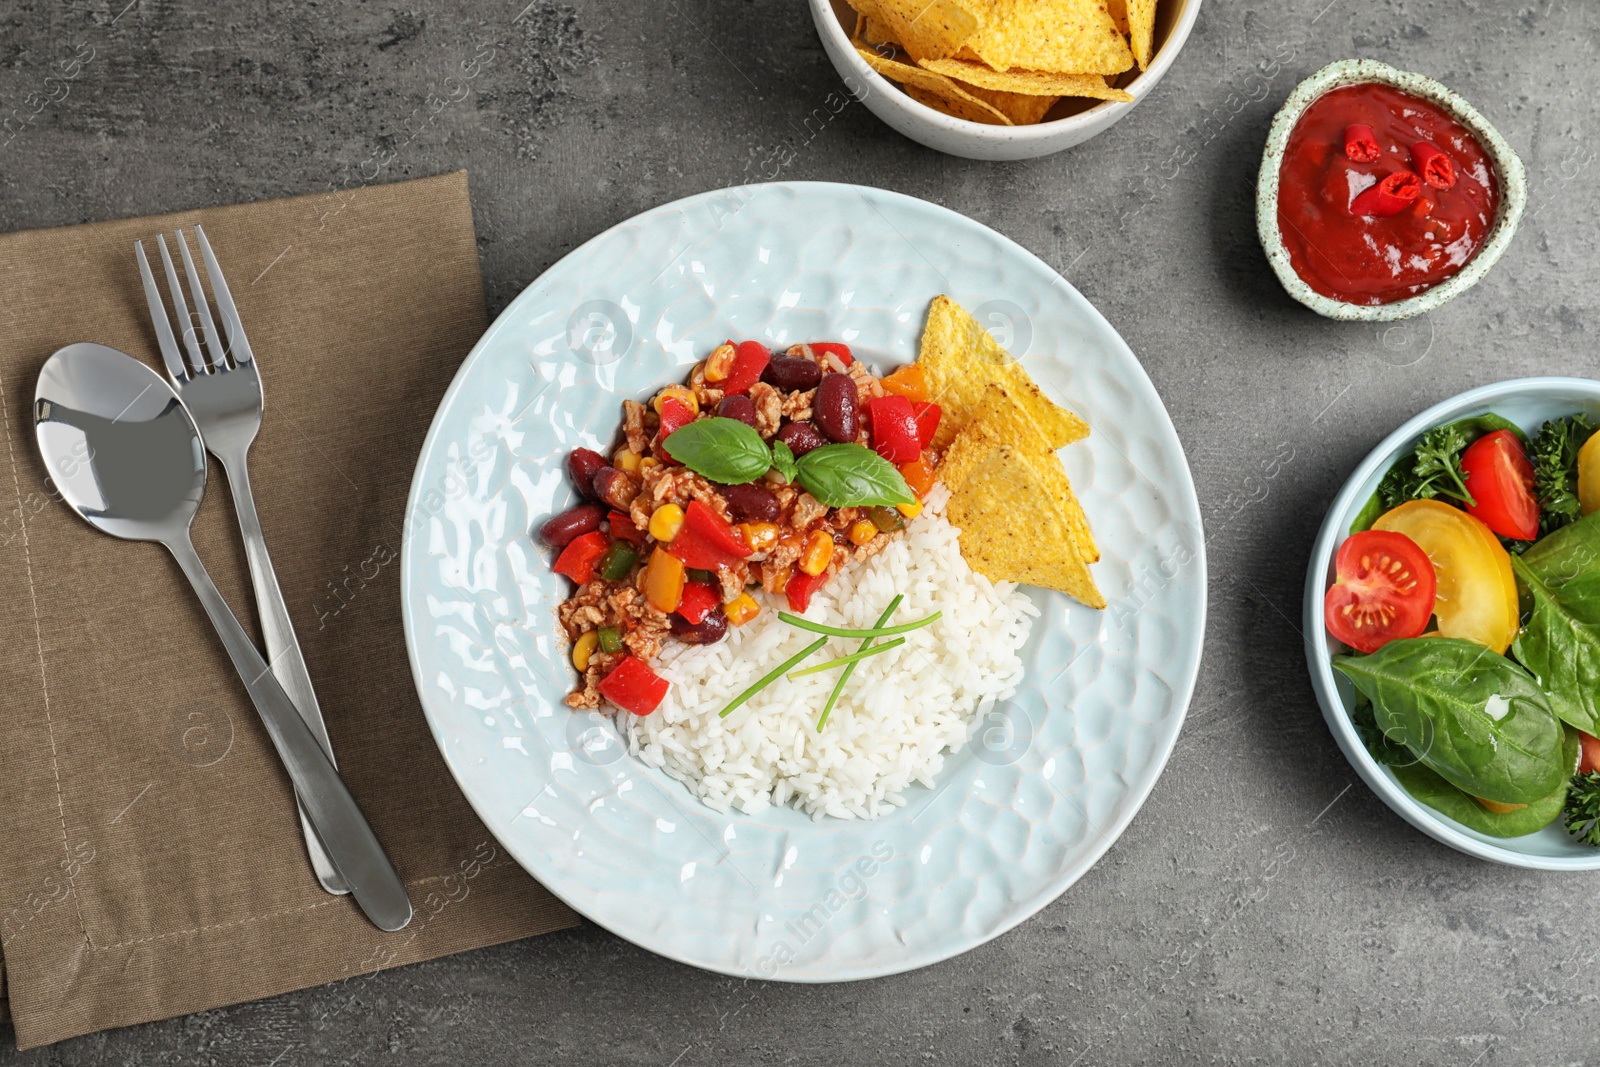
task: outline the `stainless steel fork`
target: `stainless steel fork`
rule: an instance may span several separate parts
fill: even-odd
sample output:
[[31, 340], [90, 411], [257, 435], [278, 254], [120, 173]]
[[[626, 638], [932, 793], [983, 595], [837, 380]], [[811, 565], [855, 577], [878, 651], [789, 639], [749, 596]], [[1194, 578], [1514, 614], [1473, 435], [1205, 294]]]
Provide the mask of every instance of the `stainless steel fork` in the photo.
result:
[[[241, 529], [264, 638], [267, 662], [331, 762], [333, 755], [319, 707], [267, 549], [248, 478], [247, 455], [262, 421], [263, 395], [259, 373], [229, 289], [201, 226], [194, 227], [224, 332], [219, 334], [183, 231], [174, 232], [194, 306], [192, 318], [163, 234], [157, 239], [175, 315], [170, 321], [141, 242], [136, 242], [136, 254], [153, 324], [169, 379], [197, 423], [206, 446], [225, 470]], [[325, 852], [302, 807], [300, 817], [311, 861], [321, 885], [330, 893], [343, 894], [350, 890]]]

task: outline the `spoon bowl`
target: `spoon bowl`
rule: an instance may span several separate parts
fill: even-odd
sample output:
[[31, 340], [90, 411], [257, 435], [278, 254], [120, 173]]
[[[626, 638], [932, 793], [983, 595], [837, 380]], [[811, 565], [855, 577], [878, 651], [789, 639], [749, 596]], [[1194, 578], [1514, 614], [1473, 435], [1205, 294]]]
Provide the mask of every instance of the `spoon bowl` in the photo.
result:
[[52, 480], [64, 500], [90, 524], [123, 539], [166, 542], [188, 530], [203, 495], [206, 479], [205, 449], [195, 422], [166, 382], [146, 365], [102, 344], [80, 343], [62, 348], [47, 361], [38, 378], [34, 410], [37, 441]]

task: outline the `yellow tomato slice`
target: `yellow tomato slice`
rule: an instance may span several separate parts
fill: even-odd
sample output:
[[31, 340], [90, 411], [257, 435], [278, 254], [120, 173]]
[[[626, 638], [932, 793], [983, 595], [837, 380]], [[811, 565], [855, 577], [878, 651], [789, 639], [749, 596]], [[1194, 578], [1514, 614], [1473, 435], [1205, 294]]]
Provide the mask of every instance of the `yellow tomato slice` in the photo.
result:
[[1480, 520], [1436, 499], [1405, 502], [1378, 518], [1373, 528], [1405, 534], [1418, 544], [1434, 564], [1437, 580], [1436, 612], [1439, 634], [1475, 641], [1503, 654], [1517, 633], [1520, 613], [1517, 592], [1509, 556], [1491, 530]]
[[1600, 432], [1590, 436], [1580, 450], [1578, 457], [1578, 495], [1582, 513], [1586, 515], [1600, 509]]

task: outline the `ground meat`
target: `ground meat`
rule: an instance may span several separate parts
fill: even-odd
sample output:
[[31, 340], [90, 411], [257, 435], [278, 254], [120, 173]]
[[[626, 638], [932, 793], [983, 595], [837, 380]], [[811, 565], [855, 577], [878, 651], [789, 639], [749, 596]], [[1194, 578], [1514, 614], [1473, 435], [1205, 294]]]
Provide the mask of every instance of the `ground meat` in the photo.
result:
[[748, 395], [756, 410], [756, 427], [762, 438], [768, 440], [775, 435], [781, 423], [783, 411], [783, 394], [773, 386], [765, 382], [758, 382], [751, 386]]
[[602, 699], [598, 691], [598, 685], [623, 657], [622, 653], [597, 653], [592, 655], [583, 676], [582, 684], [579, 689], [568, 695], [564, 700], [567, 705], [575, 709], [591, 709], [599, 707]]
[[570, 639], [574, 640], [585, 631], [595, 629], [604, 624], [606, 617], [605, 604], [611, 584], [601, 580], [594, 580], [584, 585], [558, 607], [558, 618]]
[[847, 531], [851, 525], [861, 517], [861, 509], [853, 507], [835, 509], [828, 519], [828, 525], [833, 529], [841, 531]]
[[[795, 535], [781, 539], [769, 552], [767, 560], [762, 564], [762, 578], [763, 588], [770, 592], [781, 592], [782, 588], [781, 582], [787, 578], [793, 565], [798, 559], [803, 549], [803, 540]], [[768, 583], [779, 583], [777, 589]]]
[[649, 448], [650, 441], [659, 425], [659, 419], [651, 417], [655, 414], [638, 402], [626, 398], [623, 402], [624, 418], [624, 429], [629, 449], [641, 455], [645, 455]]
[[735, 599], [743, 593], [750, 578], [750, 565], [742, 561], [716, 571], [719, 582], [721, 601], [727, 603]]
[[724, 397], [724, 392], [708, 384], [705, 379], [705, 362], [703, 361], [694, 367], [690, 376], [690, 387], [696, 398], [701, 412], [710, 412], [714, 410], [717, 404]]
[[[686, 468], [662, 465], [648, 468], [643, 474], [644, 488], [641, 498], [648, 497], [649, 502], [642, 526], [647, 527], [650, 513], [664, 503], [673, 503], [686, 508], [691, 501], [698, 500], [725, 521], [730, 521], [726, 501], [710, 482]], [[631, 513], [637, 525], [640, 511], [637, 499]]]
[[813, 402], [815, 393], [815, 389], [802, 392], [793, 392], [786, 395], [783, 399], [781, 408], [783, 416], [791, 420], [798, 421], [811, 420], [813, 413]]
[[829, 510], [808, 493], [802, 491], [796, 499], [790, 517], [791, 524], [795, 529], [803, 531], [825, 515]]
[[868, 371], [859, 360], [849, 365], [845, 372], [854, 380], [857, 387], [859, 404], [862, 410], [865, 410], [870, 400], [884, 395], [884, 391], [879, 380]]
[[865, 544], [860, 546], [853, 546], [854, 550], [849, 557], [854, 563], [867, 559], [881, 551], [890, 543], [891, 538], [889, 534], [880, 533]]

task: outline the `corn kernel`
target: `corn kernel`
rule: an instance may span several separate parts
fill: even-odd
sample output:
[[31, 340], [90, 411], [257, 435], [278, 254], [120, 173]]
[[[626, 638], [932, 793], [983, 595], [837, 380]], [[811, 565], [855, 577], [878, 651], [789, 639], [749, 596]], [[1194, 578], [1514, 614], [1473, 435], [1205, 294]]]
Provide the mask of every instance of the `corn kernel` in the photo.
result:
[[859, 520], [850, 526], [847, 538], [856, 546], [863, 546], [870, 542], [879, 532], [875, 524], [869, 520]]
[[921, 502], [915, 502], [908, 504], [899, 504], [895, 505], [896, 509], [905, 517], [909, 519], [915, 518], [921, 513], [923, 506]]
[[710, 383], [720, 382], [726, 379], [730, 373], [736, 357], [736, 347], [730, 343], [724, 343], [716, 348], [706, 360], [703, 373], [706, 381]]
[[737, 626], [741, 626], [757, 616], [760, 612], [760, 604], [748, 593], [741, 593], [739, 597], [724, 606], [724, 613], [730, 623]]
[[769, 550], [777, 543], [779, 530], [775, 523], [741, 523], [739, 528], [752, 552], [764, 552]]
[[597, 631], [589, 631], [582, 634], [574, 644], [572, 652], [572, 663], [579, 672], [584, 672], [588, 668], [589, 662], [599, 643], [599, 637]]
[[649, 533], [658, 542], [669, 543], [676, 537], [684, 522], [684, 510], [676, 504], [666, 503], [657, 508], [651, 516], [648, 526]]
[[798, 564], [800, 570], [810, 576], [821, 575], [827, 568], [833, 555], [834, 545], [831, 535], [824, 530], [815, 530], [808, 536]]
[[638, 464], [638, 468], [641, 473], [644, 471], [661, 465], [661, 461], [657, 457], [647, 455], [640, 458]]
[[652, 406], [658, 415], [662, 414], [663, 405], [665, 400], [670, 397], [679, 401], [693, 414], [697, 414], [699, 410], [698, 400], [692, 391], [682, 385], [672, 385], [661, 390], [652, 401]]
[[627, 448], [622, 448], [613, 456], [613, 464], [617, 469], [636, 474], [640, 469], [640, 463], [641, 457], [639, 453], [634, 452]]

